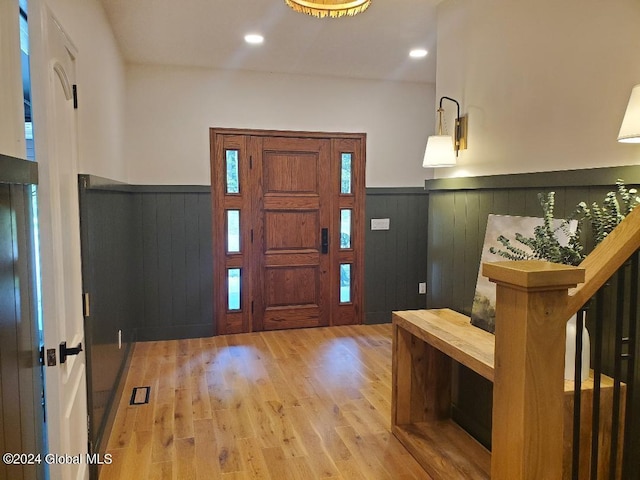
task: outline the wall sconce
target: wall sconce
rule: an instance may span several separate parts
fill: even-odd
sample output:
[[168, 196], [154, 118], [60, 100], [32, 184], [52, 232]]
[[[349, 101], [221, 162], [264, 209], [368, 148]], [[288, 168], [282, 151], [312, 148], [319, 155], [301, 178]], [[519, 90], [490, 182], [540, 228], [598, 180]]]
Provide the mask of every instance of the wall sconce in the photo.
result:
[[618, 142], [627, 143], [640, 143], [640, 84], [633, 87], [627, 107], [618, 136]]
[[[467, 116], [460, 117], [460, 106], [457, 101], [449, 97], [444, 96], [440, 98], [438, 113], [438, 124], [437, 135], [429, 136], [426, 147], [423, 162], [423, 168], [446, 167], [451, 167], [456, 165], [456, 158], [458, 155], [458, 151], [467, 148]], [[444, 110], [442, 104], [444, 99], [450, 100], [456, 104], [457, 108], [457, 114], [455, 122], [455, 138], [443, 134], [442, 119]]]

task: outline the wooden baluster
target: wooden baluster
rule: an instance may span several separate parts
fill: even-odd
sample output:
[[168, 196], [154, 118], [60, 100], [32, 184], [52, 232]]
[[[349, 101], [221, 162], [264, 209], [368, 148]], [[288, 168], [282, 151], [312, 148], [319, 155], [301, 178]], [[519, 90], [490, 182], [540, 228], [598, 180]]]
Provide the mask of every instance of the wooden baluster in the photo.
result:
[[496, 284], [495, 372], [493, 401], [492, 450], [491, 480], [554, 480], [562, 478], [564, 385], [563, 375], [564, 367], [565, 333], [568, 289], [584, 281], [585, 272], [582, 268], [537, 261], [487, 263], [483, 265], [483, 274]]

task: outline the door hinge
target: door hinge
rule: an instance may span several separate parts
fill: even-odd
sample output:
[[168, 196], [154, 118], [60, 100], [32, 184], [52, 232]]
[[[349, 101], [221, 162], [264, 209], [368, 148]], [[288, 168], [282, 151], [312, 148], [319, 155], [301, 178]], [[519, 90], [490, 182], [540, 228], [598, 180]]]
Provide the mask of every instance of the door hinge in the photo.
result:
[[73, 105], [74, 109], [78, 109], [78, 103], [77, 86], [75, 83], [72, 87], [73, 103]]
[[250, 165], [250, 169], [254, 168], [253, 167], [252, 156], [251, 154], [249, 160]]
[[255, 313], [254, 312], [254, 301], [252, 301], [251, 304], [251, 314]]
[[250, 234], [250, 240], [252, 244], [254, 240], [254, 233], [253, 229], [251, 229]]
[[82, 301], [83, 307], [83, 316], [85, 317], [89, 317], [90, 315], [90, 297], [89, 293], [83, 293], [83, 303]]

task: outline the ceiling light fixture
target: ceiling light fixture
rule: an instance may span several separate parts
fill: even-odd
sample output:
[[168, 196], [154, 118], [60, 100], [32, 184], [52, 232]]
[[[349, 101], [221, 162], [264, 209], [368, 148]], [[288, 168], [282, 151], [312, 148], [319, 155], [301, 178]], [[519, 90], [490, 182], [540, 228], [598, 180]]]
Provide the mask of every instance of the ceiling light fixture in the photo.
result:
[[423, 49], [414, 49], [410, 51], [409, 56], [413, 58], [422, 58], [427, 56], [428, 52], [427, 50]]
[[[467, 148], [467, 116], [460, 117], [460, 106], [457, 101], [449, 97], [444, 96], [440, 98], [438, 113], [438, 128], [437, 135], [429, 136], [423, 161], [423, 167], [427, 168], [442, 167], [451, 167], [456, 165], [457, 161], [458, 151]], [[455, 139], [448, 135], [443, 134], [443, 122], [442, 118], [444, 111], [442, 103], [445, 98], [457, 104], [457, 114], [455, 122]]]
[[640, 84], [633, 86], [631, 94], [618, 136], [618, 142], [627, 143], [640, 143]]
[[257, 34], [246, 34], [244, 38], [245, 41], [250, 44], [262, 44], [264, 40], [264, 36]]
[[372, 0], [355, 0], [351, 1], [331, 0], [317, 0], [313, 1], [303, 0], [285, 0], [286, 4], [295, 11], [316, 17], [323, 18], [328, 16], [333, 18], [345, 16], [345, 15], [352, 16], [365, 11], [369, 6]]

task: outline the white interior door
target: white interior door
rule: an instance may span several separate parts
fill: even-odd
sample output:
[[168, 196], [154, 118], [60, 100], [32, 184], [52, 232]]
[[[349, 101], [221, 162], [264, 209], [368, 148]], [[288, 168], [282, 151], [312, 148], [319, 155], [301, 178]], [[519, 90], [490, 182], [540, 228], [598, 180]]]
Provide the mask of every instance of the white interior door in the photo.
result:
[[78, 195], [77, 122], [73, 91], [75, 83], [75, 47], [46, 7], [42, 5], [37, 24], [40, 52], [32, 58], [33, 77], [39, 77], [39, 84], [34, 86], [34, 101], [36, 152], [39, 163], [39, 216], [41, 240], [42, 282], [42, 302], [45, 350], [56, 349], [57, 365], [45, 367], [45, 380], [49, 453], [62, 455], [50, 468], [51, 479], [88, 479], [87, 452], [87, 406], [85, 361], [84, 352], [69, 357], [61, 363], [60, 343], [66, 341], [69, 348], [84, 342]]

